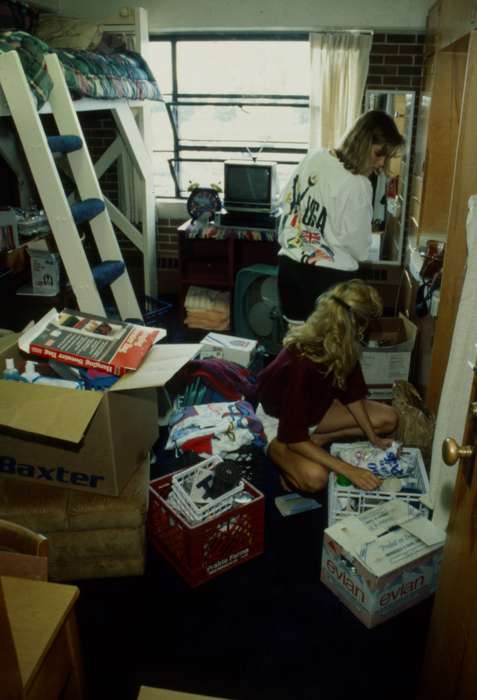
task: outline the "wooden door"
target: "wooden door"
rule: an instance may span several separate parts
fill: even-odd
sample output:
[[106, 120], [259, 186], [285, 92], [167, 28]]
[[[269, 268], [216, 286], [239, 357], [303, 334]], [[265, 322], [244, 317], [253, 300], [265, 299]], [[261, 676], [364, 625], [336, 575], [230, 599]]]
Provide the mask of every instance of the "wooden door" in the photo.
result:
[[[477, 504], [477, 381], [474, 368], [474, 378], [463, 442], [464, 447], [460, 447], [460, 460], [439, 583], [434, 605], [424, 663], [418, 700], [470, 700], [477, 697]], [[459, 459], [455, 442], [447, 449], [448, 459]]]
[[[460, 116], [455, 156], [452, 161], [447, 163], [447, 167], [453, 167], [452, 188], [447, 226], [447, 239], [439, 307], [426, 403], [432, 412], [437, 413], [442, 386], [452, 341], [452, 335], [464, 277], [467, 254], [466, 225], [469, 197], [477, 192], [477, 162], [475, 144], [475, 126], [477, 115], [477, 32], [473, 31], [469, 38], [466, 56], [466, 67], [463, 85], [462, 103], [457, 112]], [[456, 66], [462, 67], [463, 55], [455, 54]], [[460, 86], [461, 71], [459, 67], [454, 83]], [[457, 87], [454, 97], [458, 98], [461, 88]], [[429, 161], [427, 171], [432, 167]]]

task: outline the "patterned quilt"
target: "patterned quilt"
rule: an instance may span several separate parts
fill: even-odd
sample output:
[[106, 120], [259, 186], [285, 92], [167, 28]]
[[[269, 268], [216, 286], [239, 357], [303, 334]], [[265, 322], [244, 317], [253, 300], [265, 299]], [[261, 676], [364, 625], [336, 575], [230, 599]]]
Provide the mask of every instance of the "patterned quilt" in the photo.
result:
[[16, 50], [22, 63], [30, 86], [37, 102], [38, 110], [47, 101], [52, 85], [44, 65], [44, 56], [49, 53], [56, 53], [63, 67], [67, 84], [74, 98], [82, 96], [101, 99], [116, 99], [125, 98], [133, 100], [162, 100], [160, 91], [149, 68], [143, 58], [135, 52], [123, 50], [117, 53], [105, 54], [77, 50], [51, 49], [41, 40], [23, 31], [5, 31], [0, 33], [0, 52]]

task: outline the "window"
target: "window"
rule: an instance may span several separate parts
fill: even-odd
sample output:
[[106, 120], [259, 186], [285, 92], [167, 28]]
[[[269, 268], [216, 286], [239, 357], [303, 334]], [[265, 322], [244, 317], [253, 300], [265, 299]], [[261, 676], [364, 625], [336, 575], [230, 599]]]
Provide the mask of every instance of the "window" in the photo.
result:
[[151, 38], [149, 62], [161, 89], [166, 104], [155, 105], [153, 121], [156, 195], [160, 197], [187, 197], [189, 184], [195, 182], [205, 186], [216, 183], [223, 187], [223, 161], [227, 159], [252, 158], [277, 161], [280, 186], [284, 185], [293, 168], [307, 151], [309, 123], [309, 95], [310, 75], [308, 34], [287, 34], [259, 35], [208, 35], [164, 36]]

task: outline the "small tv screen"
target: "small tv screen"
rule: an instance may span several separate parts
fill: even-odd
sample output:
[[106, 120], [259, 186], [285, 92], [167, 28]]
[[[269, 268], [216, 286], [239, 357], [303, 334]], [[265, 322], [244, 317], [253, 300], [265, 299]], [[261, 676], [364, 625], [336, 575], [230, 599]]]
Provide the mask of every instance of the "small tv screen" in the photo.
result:
[[226, 209], [233, 209], [257, 211], [269, 211], [274, 207], [277, 194], [276, 179], [276, 163], [245, 163], [230, 161], [226, 161], [224, 165], [224, 204]]

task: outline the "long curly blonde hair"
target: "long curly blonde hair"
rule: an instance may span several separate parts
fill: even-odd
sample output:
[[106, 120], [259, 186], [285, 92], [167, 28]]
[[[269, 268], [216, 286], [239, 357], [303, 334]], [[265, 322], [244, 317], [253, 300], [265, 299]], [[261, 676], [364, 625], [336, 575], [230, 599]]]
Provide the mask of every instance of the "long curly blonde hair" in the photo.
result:
[[333, 384], [342, 390], [346, 387], [346, 380], [359, 358], [362, 348], [361, 344], [366, 328], [371, 320], [379, 318], [382, 313], [382, 302], [377, 291], [361, 279], [352, 279], [332, 287], [318, 298], [315, 310], [304, 324], [289, 331], [283, 341], [284, 346], [291, 349], [323, 366], [325, 375], [332, 375]]

